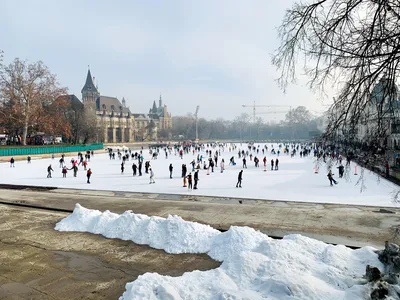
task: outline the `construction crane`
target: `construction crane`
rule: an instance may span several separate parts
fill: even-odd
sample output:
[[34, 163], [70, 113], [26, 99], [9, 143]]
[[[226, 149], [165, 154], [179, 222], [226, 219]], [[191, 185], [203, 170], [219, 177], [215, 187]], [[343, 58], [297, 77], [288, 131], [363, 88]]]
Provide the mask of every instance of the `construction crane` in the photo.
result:
[[[256, 108], [259, 107], [287, 107], [291, 108], [290, 106], [286, 105], [256, 105], [254, 100], [253, 105], [242, 105], [242, 107], [249, 107], [253, 108], [253, 122], [255, 123], [257, 113], [256, 112]], [[275, 113], [273, 112], [264, 112], [267, 113]]]
[[194, 115], [195, 119], [195, 123], [196, 139], [196, 143], [198, 140], [198, 117], [199, 107], [201, 106], [197, 105], [196, 110]]

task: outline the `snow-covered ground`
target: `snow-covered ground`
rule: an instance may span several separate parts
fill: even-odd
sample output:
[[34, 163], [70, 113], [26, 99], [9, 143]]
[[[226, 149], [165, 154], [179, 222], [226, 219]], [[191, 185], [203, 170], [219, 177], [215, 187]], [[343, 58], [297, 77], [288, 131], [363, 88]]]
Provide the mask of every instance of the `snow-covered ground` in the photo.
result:
[[186, 253], [206, 253], [212, 258], [223, 263], [219, 268], [207, 271], [195, 271], [186, 273], [179, 277], [164, 276], [154, 273], [147, 273], [138, 277], [134, 282], [126, 284], [126, 289], [119, 300], [146, 299], [174, 300], [189, 299], [217, 299], [246, 300], [269, 299], [274, 300], [297, 299], [317, 300], [346, 299], [350, 300], [367, 299], [371, 291], [363, 278], [367, 264], [383, 269], [373, 248], [367, 247], [356, 250], [352, 250], [343, 246], [334, 246], [299, 235], [289, 235], [280, 240], [274, 240], [252, 228], [232, 226], [227, 232], [222, 233], [206, 225], [185, 221], [177, 216], [169, 216], [168, 219], [136, 214], [128, 211], [120, 215], [107, 211], [103, 212], [86, 209], [77, 204], [73, 213], [58, 223], [54, 229], [62, 231], [70, 231], [89, 232], [102, 235], [106, 237], [132, 241], [138, 244], [146, 244], [173, 254]]
[[[110, 161], [107, 154], [96, 154], [90, 162], [89, 166], [93, 172], [91, 184], [86, 184], [86, 174], [80, 166], [77, 179], [73, 177], [72, 170], [67, 174], [67, 178], [62, 178], [61, 170], [58, 163], [59, 155], [54, 159], [33, 160], [30, 165], [25, 161], [15, 162], [15, 168], [10, 168], [8, 163], [0, 163], [0, 183], [49, 186], [68, 188], [161, 193], [202, 195], [232, 197], [329, 203], [342, 203], [363, 205], [394, 206], [391, 193], [398, 188], [393, 184], [382, 178], [378, 183], [376, 175], [368, 171], [364, 174], [366, 190], [360, 193], [360, 184], [356, 185], [362, 169], [357, 170], [358, 175], [354, 175], [354, 164], [352, 163], [346, 179], [338, 179], [336, 165], [333, 169], [336, 178], [339, 182], [338, 186], [329, 187], [326, 166], [321, 166], [318, 174], [314, 174], [314, 157], [301, 158], [297, 155], [294, 159], [288, 155], [281, 153], [279, 157], [279, 171], [270, 171], [270, 160], [277, 158], [268, 151], [266, 155], [268, 160], [266, 173], [262, 162], [263, 156], [260, 150], [258, 157], [260, 161], [260, 167], [255, 169], [254, 162], [247, 159], [248, 168], [243, 171], [243, 188], [235, 188], [238, 173], [242, 168], [242, 162], [237, 156], [237, 151], [230, 153], [227, 147], [221, 154], [221, 158], [225, 159], [225, 171], [221, 174], [219, 166], [209, 176], [205, 170], [200, 170], [199, 190], [189, 190], [183, 187], [183, 182], [181, 176], [181, 166], [184, 162], [190, 171], [190, 163], [197, 155], [188, 154], [182, 159], [172, 154], [166, 159], [162, 150], [157, 160], [152, 160], [147, 149], [143, 153], [145, 160], [149, 160], [155, 174], [155, 184], [149, 184], [149, 175], [144, 173], [142, 177], [132, 177], [131, 161], [127, 161], [125, 173], [121, 174], [121, 161], [117, 158]], [[54, 171], [52, 179], [46, 178], [48, 164], [52, 164]], [[78, 158], [74, 152], [74, 156], [68, 153], [65, 160], [69, 168], [71, 158]], [[174, 168], [173, 179], [169, 179], [169, 172], [168, 167], [171, 162]], [[230, 156], [235, 156], [236, 166], [229, 166], [229, 160]], [[241, 149], [247, 150], [247, 145], [243, 144]]]

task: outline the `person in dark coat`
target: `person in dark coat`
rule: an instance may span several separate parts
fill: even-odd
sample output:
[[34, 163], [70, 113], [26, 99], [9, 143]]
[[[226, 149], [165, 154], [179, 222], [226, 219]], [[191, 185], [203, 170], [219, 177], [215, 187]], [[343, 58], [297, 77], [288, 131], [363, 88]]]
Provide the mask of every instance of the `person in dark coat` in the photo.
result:
[[182, 164], [182, 177], [181, 175], [182, 178], [186, 177], [187, 169], [186, 164]]
[[67, 171], [67, 167], [65, 165], [62, 170], [63, 178], [66, 178]]
[[278, 170], [279, 161], [278, 158], [276, 158], [275, 163], [275, 170]]
[[330, 185], [333, 186], [332, 182], [336, 185], [338, 183], [333, 177], [334, 173], [333, 175], [331, 170], [330, 169], [327, 175], [328, 178], [330, 182]]
[[337, 166], [337, 168], [339, 172], [339, 178], [342, 178], [344, 173], [344, 167], [341, 163], [338, 168]]
[[244, 156], [243, 161], [243, 168], [247, 168], [246, 159]]
[[51, 164], [50, 164], [47, 169], [48, 175], [47, 173], [47, 178], [52, 178], [51, 173], [53, 171], [54, 171], [52, 168]]
[[90, 184], [90, 178], [92, 174], [92, 172], [90, 168], [87, 170], [87, 183]]
[[142, 162], [139, 162], [138, 168], [139, 176], [142, 176]]
[[187, 176], [188, 182], [188, 189], [192, 189], [192, 175], [190, 172]]
[[122, 162], [121, 165], [121, 174], [125, 173], [124, 172], [124, 162]]
[[241, 189], [242, 185], [241, 187], [242, 181], [242, 176], [243, 170], [241, 170], [238, 175], [238, 183], [237, 181], [236, 187], [240, 187]]
[[14, 162], [15, 164], [15, 161], [13, 157], [10, 159], [10, 167], [15, 167]]
[[198, 177], [199, 170], [196, 170], [195, 174], [194, 172], [194, 185], [193, 189], [197, 189], [197, 185], [199, 180], [199, 175]]
[[27, 162], [30, 163], [31, 163], [31, 157], [29, 155], [27, 158]]
[[133, 176], [136, 176], [137, 170], [137, 166], [134, 162], [132, 166], [133, 172]]
[[275, 160], [271, 159], [271, 170], [274, 170], [274, 161]]
[[172, 179], [173, 167], [172, 162], [169, 166], [170, 178], [171, 179]]

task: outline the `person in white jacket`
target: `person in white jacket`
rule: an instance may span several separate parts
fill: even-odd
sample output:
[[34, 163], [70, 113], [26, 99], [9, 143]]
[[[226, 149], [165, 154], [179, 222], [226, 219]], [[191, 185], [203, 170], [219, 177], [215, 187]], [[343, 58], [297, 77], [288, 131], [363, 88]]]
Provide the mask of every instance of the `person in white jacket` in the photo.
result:
[[149, 169], [150, 173], [150, 184], [155, 183], [154, 177], [154, 173], [152, 169], [152, 168]]

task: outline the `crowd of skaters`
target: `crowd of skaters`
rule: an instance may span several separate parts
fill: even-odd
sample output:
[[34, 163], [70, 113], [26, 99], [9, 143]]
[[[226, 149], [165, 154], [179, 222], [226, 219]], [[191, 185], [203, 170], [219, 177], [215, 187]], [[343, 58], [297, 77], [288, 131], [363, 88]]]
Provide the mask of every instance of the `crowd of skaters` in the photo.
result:
[[[125, 173], [126, 164], [130, 161], [132, 162], [132, 176], [143, 176], [143, 166], [144, 168], [144, 173], [148, 175], [150, 184], [155, 184], [155, 173], [151, 165], [151, 160], [157, 160], [163, 151], [166, 159], [172, 155], [178, 156], [182, 160], [189, 158], [189, 171], [186, 163], [181, 163], [181, 177], [183, 181], [183, 187], [190, 189], [199, 189], [199, 172], [202, 168], [210, 176], [218, 167], [221, 174], [225, 171], [225, 161], [221, 154], [228, 152], [230, 157], [229, 162], [229, 166], [236, 166], [235, 158], [242, 160], [242, 167], [238, 174], [236, 188], [242, 188], [243, 174], [244, 170], [248, 168], [248, 162], [254, 163], [254, 168], [259, 168], [261, 156], [264, 167], [264, 171], [267, 171], [267, 165], [269, 160], [271, 171], [279, 171], [279, 155], [307, 157], [313, 152], [315, 157], [322, 158], [325, 162], [328, 155], [332, 158], [336, 158], [339, 163], [339, 177], [343, 177], [344, 169], [341, 156], [335, 152], [310, 144], [290, 143], [271, 145], [231, 143], [205, 143], [203, 144], [188, 144], [149, 148], [149, 153], [150, 159], [145, 161], [143, 154], [143, 147], [139, 151], [134, 151], [130, 149], [115, 149], [109, 148], [108, 155], [110, 160], [115, 160], [118, 158], [121, 162], [121, 174]], [[92, 169], [87, 167], [94, 154], [93, 151], [86, 151], [85, 154], [78, 153], [77, 159], [72, 158], [68, 167], [63, 153], [59, 161], [59, 167], [64, 178], [66, 178], [68, 171], [72, 171], [75, 178], [77, 176], [80, 165], [86, 171], [87, 183], [90, 184], [90, 180], [92, 173]], [[174, 167], [171, 162], [168, 167], [169, 178], [173, 180]], [[331, 185], [338, 183], [333, 178], [333, 174], [330, 169], [327, 175]], [[52, 178], [53, 168], [51, 164], [47, 167], [47, 177]], [[10, 158], [10, 166], [15, 167], [14, 162], [14, 158]], [[275, 157], [268, 160], [266, 155], [274, 155]], [[28, 164], [32, 158], [28, 155]], [[351, 158], [349, 156], [347, 160], [348, 164]], [[53, 153], [52, 159], [55, 158]]]

